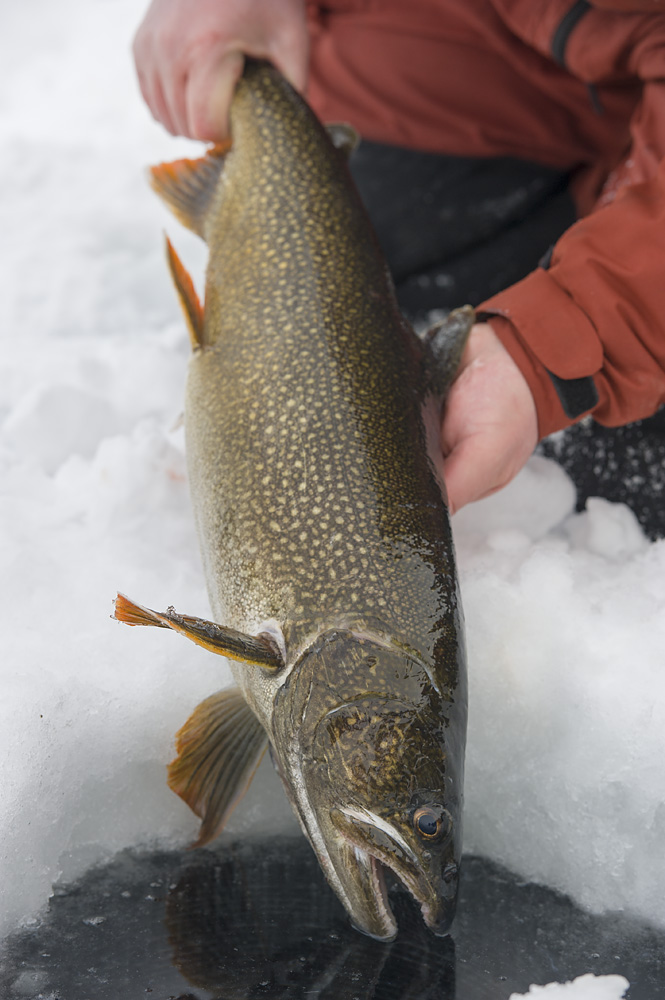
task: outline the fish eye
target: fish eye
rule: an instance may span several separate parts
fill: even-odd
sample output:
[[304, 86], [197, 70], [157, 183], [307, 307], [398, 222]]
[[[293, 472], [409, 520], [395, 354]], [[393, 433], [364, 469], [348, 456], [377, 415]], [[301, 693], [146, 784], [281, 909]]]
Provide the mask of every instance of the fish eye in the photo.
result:
[[423, 839], [430, 841], [438, 840], [442, 835], [448, 831], [450, 822], [450, 817], [447, 811], [441, 806], [437, 804], [419, 807], [413, 815], [413, 824], [416, 831]]

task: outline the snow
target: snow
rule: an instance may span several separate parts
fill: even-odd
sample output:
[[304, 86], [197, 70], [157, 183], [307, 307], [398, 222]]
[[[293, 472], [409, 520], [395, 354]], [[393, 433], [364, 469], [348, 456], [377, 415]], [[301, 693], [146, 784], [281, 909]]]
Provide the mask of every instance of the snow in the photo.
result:
[[532, 1000], [591, 1000], [621, 1000], [629, 984], [625, 978], [617, 975], [595, 977], [591, 973], [577, 978], [572, 982], [564, 984], [551, 983], [544, 986], [532, 985], [527, 994], [511, 994], [510, 1000], [523, 1000], [528, 997]]
[[467, 762], [465, 849], [492, 857], [525, 876], [562, 890], [593, 911], [624, 909], [665, 925], [665, 868], [661, 847], [665, 833], [665, 782], [661, 765], [665, 738], [665, 695], [661, 652], [665, 646], [665, 542], [647, 543], [629, 509], [596, 499], [582, 515], [570, 514], [574, 499], [562, 469], [545, 459], [535, 458], [507, 490], [460, 512], [455, 521], [468, 635], [470, 668], [470, 714]]
[[[189, 505], [179, 417], [189, 345], [164, 263], [161, 229], [168, 228], [199, 284], [205, 256], [204, 247], [169, 218], [144, 183], [145, 164], [189, 154], [195, 145], [168, 137], [151, 121], [137, 93], [128, 46], [139, 15], [134, 0], [32, 0], [6, 9], [0, 44], [0, 323], [3, 339], [0, 366], [0, 760], [0, 884], [3, 888], [0, 934], [39, 915], [54, 884], [128, 845], [184, 843], [193, 837], [197, 821], [165, 785], [164, 766], [173, 755], [173, 735], [196, 704], [231, 679], [225, 662], [167, 632], [126, 628], [108, 619], [117, 588], [148, 606], [209, 614]], [[665, 752], [665, 543], [647, 543], [629, 510], [597, 499], [576, 516], [573, 488], [563, 472], [548, 460], [534, 459], [509, 489], [457, 515], [455, 525], [469, 641], [471, 706], [467, 771], [465, 847], [567, 893], [594, 912], [622, 909], [665, 927], [665, 792], [662, 763]], [[266, 768], [232, 820], [238, 830], [250, 827], [264, 794], [271, 796], [271, 813], [291, 823], [276, 777]], [[617, 998], [624, 982], [584, 978], [571, 985], [543, 987], [528, 996]]]

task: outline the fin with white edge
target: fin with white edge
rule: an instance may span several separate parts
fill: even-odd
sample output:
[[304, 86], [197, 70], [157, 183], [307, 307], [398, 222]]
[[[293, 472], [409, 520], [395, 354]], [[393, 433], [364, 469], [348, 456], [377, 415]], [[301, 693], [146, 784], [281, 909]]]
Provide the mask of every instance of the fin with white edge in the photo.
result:
[[179, 795], [202, 820], [198, 838], [192, 847], [205, 845], [220, 832], [233, 810], [245, 793], [268, 745], [266, 732], [237, 687], [216, 693], [203, 701], [195, 710], [176, 736], [177, 758], [168, 766], [168, 783], [170, 788]]
[[257, 636], [251, 636], [229, 627], [225, 627], [204, 619], [178, 614], [172, 607], [162, 614], [135, 603], [122, 594], [118, 594], [115, 603], [114, 617], [119, 621], [131, 625], [139, 625], [169, 628], [183, 635], [197, 644], [215, 653], [252, 666], [258, 666], [270, 671], [276, 671], [284, 668], [284, 659], [273, 637], [268, 633], [262, 633]]

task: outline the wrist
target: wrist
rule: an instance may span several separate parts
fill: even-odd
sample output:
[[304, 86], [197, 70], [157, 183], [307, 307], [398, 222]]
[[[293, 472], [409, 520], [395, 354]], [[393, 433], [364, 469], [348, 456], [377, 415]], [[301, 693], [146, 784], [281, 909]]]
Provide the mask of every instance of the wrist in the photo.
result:
[[528, 383], [536, 404], [539, 438], [544, 437], [573, 423], [596, 406], [598, 399], [591, 378], [600, 372], [603, 364], [603, 348], [595, 328], [573, 300], [545, 269], [539, 268], [523, 279], [479, 306], [479, 313], [489, 320], [497, 335]]
[[538, 440], [575, 422], [566, 415], [546, 368], [540, 362], [529, 346], [520, 336], [515, 326], [507, 317], [496, 314], [488, 317], [487, 322], [502, 345], [506, 350], [519, 370], [528, 386], [533, 399], [536, 412]]

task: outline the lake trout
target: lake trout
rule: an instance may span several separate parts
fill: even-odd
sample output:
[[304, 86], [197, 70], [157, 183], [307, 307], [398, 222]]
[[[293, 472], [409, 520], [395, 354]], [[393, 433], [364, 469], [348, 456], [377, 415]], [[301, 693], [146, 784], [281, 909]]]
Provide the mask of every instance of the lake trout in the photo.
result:
[[169, 784], [203, 820], [198, 845], [213, 839], [244, 792], [267, 746], [298, 818], [332, 887], [360, 931], [387, 941], [398, 931], [386, 892], [385, 869], [391, 870], [419, 903], [425, 922], [437, 934], [447, 933], [454, 912], [461, 850], [462, 785], [467, 703], [463, 625], [439, 443], [440, 405], [454, 376], [474, 316], [464, 307], [419, 339], [400, 314], [388, 270], [345, 163], [355, 138], [349, 126], [324, 126], [270, 64], [249, 60], [231, 103], [231, 148], [214, 147], [201, 160], [183, 160], [152, 168], [152, 185], [185, 224], [205, 239], [209, 248], [204, 307], [170, 243], [167, 256], [192, 340], [185, 406], [186, 448], [192, 501], [214, 622], [168, 610], [161, 615], [118, 595], [115, 616], [128, 624], [167, 627], [230, 659], [236, 684], [201, 703], [178, 734], [176, 759], [169, 769]]

